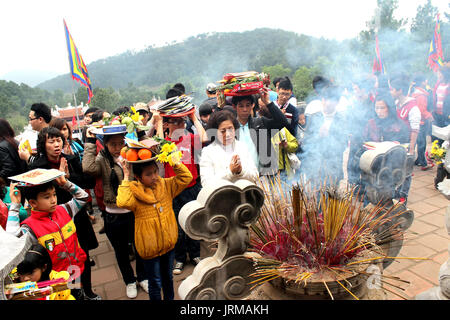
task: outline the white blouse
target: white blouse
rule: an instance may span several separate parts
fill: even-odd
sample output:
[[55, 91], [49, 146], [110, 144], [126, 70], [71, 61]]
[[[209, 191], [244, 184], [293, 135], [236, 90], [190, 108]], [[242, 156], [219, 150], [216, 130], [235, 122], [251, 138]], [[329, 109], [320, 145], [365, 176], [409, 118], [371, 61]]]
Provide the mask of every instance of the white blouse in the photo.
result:
[[[239, 179], [246, 179], [256, 183], [259, 175], [251, 155], [248, 150], [246, 144], [236, 139], [232, 145], [228, 146], [224, 146], [216, 140], [208, 146], [202, 149], [199, 166], [200, 166], [201, 185], [204, 186], [209, 182], [216, 179], [224, 179], [233, 182], [237, 181]], [[240, 174], [233, 174], [229, 168], [232, 156], [236, 154], [239, 155], [241, 163], [242, 169]]]

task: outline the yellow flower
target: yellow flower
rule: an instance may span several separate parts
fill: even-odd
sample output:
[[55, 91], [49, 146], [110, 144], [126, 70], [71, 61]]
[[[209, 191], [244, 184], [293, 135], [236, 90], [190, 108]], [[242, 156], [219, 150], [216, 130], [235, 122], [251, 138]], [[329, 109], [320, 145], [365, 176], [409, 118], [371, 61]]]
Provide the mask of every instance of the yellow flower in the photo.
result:
[[166, 152], [161, 152], [161, 153], [157, 155], [157, 160], [161, 162], [168, 162], [169, 156], [168, 158], [168, 153]]
[[176, 146], [175, 143], [166, 143], [162, 146], [161, 150], [164, 152], [170, 153], [176, 150]]
[[139, 122], [140, 120], [141, 115], [137, 113], [136, 113], [132, 115], [131, 118], [133, 121], [134, 122]]
[[133, 105], [132, 107], [131, 105], [131, 110], [132, 110], [134, 114], [136, 114], [136, 110]]

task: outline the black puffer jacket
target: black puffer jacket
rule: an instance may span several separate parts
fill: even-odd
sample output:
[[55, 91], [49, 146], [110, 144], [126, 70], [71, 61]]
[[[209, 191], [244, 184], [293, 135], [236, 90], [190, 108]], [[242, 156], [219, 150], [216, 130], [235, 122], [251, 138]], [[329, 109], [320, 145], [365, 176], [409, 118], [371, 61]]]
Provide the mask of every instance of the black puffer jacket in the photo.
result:
[[26, 162], [20, 159], [17, 148], [10, 144], [7, 140], [0, 141], [0, 177], [4, 179], [9, 186], [9, 181], [8, 177], [23, 173], [27, 170], [27, 166]]

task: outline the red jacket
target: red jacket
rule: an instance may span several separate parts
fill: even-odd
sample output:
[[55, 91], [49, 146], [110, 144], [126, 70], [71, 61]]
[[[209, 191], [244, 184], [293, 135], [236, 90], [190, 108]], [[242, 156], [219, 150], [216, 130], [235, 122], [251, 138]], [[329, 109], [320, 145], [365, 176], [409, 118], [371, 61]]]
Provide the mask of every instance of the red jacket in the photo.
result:
[[432, 114], [428, 111], [427, 107], [429, 94], [426, 90], [419, 87], [416, 87], [414, 92], [412, 93], [411, 97], [415, 98], [417, 102], [417, 104], [421, 112], [422, 119], [421, 121], [421, 125], [423, 125], [425, 120], [432, 118]]
[[55, 211], [51, 213], [45, 212], [41, 212], [32, 210], [31, 215], [20, 224], [25, 224], [30, 227], [41, 245], [46, 248], [50, 255], [53, 265], [52, 269], [56, 271], [67, 271], [70, 265], [77, 265], [80, 269], [80, 275], [84, 269], [84, 263], [86, 259], [86, 254], [80, 246], [78, 240], [75, 225], [72, 219], [64, 207], [58, 205]]
[[[166, 140], [173, 142], [176, 144], [178, 150], [183, 152], [183, 156], [181, 162], [188, 168], [191, 173], [193, 177], [191, 183], [186, 187], [188, 188], [194, 186], [197, 182], [198, 172], [197, 168], [197, 164], [195, 164], [194, 151], [202, 147], [202, 143], [198, 141], [200, 136], [189, 133], [189, 134], [182, 136], [178, 141], [174, 141], [167, 137]], [[174, 169], [167, 163], [165, 163], [165, 178], [176, 176]]]
[[405, 103], [404, 105], [397, 109], [397, 114], [400, 119], [410, 128], [409, 118], [409, 114], [412, 108], [416, 106], [417, 106], [417, 102], [415, 99], [411, 99], [411, 100]]

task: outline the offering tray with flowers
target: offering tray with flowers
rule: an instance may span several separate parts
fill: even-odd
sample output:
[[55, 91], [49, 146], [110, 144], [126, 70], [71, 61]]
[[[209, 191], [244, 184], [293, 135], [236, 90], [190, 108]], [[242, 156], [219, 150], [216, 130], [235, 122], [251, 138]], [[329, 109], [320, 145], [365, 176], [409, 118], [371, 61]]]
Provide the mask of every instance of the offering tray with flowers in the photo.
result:
[[220, 95], [229, 96], [241, 96], [257, 94], [260, 90], [266, 86], [270, 86], [270, 76], [265, 73], [259, 73], [255, 71], [246, 71], [248, 72], [234, 73], [229, 73], [225, 74], [222, 80], [218, 81], [221, 85], [217, 89]]
[[96, 134], [113, 134], [126, 132], [131, 133], [138, 130], [148, 130], [150, 127], [142, 125], [143, 116], [140, 115], [132, 105], [129, 112], [122, 113], [118, 115], [112, 115], [108, 117], [97, 123], [91, 125], [96, 128]]

